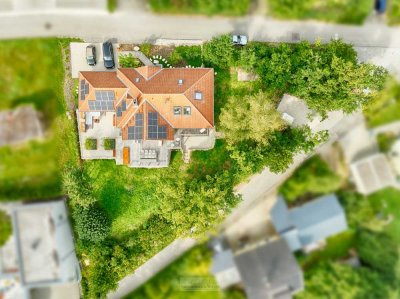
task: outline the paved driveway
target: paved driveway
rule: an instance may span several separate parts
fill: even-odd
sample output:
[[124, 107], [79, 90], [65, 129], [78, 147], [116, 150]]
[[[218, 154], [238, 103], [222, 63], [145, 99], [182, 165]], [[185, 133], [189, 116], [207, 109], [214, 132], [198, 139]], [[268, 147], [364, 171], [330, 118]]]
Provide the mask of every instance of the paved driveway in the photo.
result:
[[[78, 78], [78, 73], [81, 71], [114, 71], [105, 68], [103, 59], [102, 44], [100, 43], [77, 43], [75, 42], [70, 44], [71, 58], [71, 66], [72, 78]], [[89, 66], [86, 61], [86, 47], [91, 44], [96, 46], [97, 65], [93, 66]], [[114, 52], [114, 57], [116, 68], [119, 67], [117, 48], [118, 44], [113, 44]]]

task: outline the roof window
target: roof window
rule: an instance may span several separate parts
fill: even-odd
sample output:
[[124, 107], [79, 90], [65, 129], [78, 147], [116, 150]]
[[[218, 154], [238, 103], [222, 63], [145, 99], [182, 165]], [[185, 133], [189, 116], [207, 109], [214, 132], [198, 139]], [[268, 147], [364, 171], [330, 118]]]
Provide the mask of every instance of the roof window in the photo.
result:
[[202, 92], [198, 91], [196, 91], [195, 94], [195, 99], [198, 100], [202, 100], [203, 99], [203, 95]]
[[183, 109], [183, 114], [186, 115], [191, 115], [191, 107], [189, 106], [185, 106]]
[[136, 77], [135, 82], [138, 83], [140, 82], [140, 77]]
[[178, 85], [183, 85], [183, 79], [178, 79]]
[[181, 115], [182, 108], [179, 106], [174, 106], [173, 111], [175, 116], [176, 115]]

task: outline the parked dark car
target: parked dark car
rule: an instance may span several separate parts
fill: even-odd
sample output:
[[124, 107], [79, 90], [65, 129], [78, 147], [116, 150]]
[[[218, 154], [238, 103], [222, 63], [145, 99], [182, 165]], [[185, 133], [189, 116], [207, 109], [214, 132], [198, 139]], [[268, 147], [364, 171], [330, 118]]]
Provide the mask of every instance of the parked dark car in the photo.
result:
[[387, 1], [385, 0], [376, 0], [375, 3], [375, 10], [379, 13], [381, 14], [385, 12], [387, 7]]
[[88, 45], [86, 48], [86, 60], [88, 65], [92, 66], [96, 65], [97, 62], [96, 57], [96, 49], [94, 45]]
[[111, 42], [108, 41], [103, 43], [103, 54], [104, 66], [109, 69], [111, 69], [115, 67], [114, 56], [113, 51], [113, 47]]

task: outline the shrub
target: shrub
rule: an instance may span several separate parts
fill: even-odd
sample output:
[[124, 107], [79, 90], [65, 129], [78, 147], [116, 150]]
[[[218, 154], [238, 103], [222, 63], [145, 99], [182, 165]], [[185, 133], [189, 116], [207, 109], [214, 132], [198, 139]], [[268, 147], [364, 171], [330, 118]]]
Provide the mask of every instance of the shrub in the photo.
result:
[[176, 66], [178, 65], [183, 66], [188, 65], [196, 67], [200, 67], [202, 64], [202, 57], [201, 46], [179, 46], [174, 49], [174, 50], [167, 59], [171, 62], [170, 63]]
[[12, 234], [12, 225], [10, 216], [4, 211], [0, 210], [0, 247], [4, 245]]
[[213, 39], [203, 45], [203, 58], [205, 63], [209, 66], [217, 67], [223, 69], [229, 69], [231, 63], [233, 59], [234, 52], [234, 48], [232, 44], [231, 37], [230, 35], [221, 35], [223, 36], [211, 38]]
[[132, 53], [128, 53], [130, 54], [123, 54], [119, 55], [119, 64], [121, 67], [128, 68], [135, 68], [140, 66], [141, 64], [141, 63], [137, 58], [133, 57]]
[[396, 264], [399, 259], [399, 253], [397, 243], [388, 234], [381, 232], [375, 232], [368, 230], [361, 230], [357, 235], [356, 244], [356, 248], [362, 263], [381, 273], [390, 281], [394, 281], [396, 278], [396, 269], [395, 271]]
[[67, 166], [64, 171], [63, 176], [63, 189], [64, 193], [68, 195], [73, 205], [79, 205], [83, 207], [88, 207], [96, 201], [92, 194], [88, 180], [88, 178], [84, 172], [79, 167], [73, 166]]
[[96, 150], [97, 148], [97, 139], [87, 138], [85, 141], [85, 149], [88, 150]]
[[392, 133], [381, 133], [377, 135], [377, 140], [380, 151], [387, 153], [391, 148], [396, 139], [396, 135]]
[[114, 150], [115, 148], [115, 139], [104, 139], [104, 149], [107, 150]]
[[140, 47], [140, 50], [144, 55], [149, 56], [150, 56], [152, 45], [149, 43], [142, 43]]
[[113, 12], [116, 10], [117, 6], [117, 0], [107, 0], [107, 7], [108, 11], [112, 13]]
[[300, 196], [311, 193], [316, 195], [329, 193], [337, 190], [340, 186], [342, 181], [341, 178], [330, 169], [329, 165], [318, 156], [314, 156], [297, 169], [291, 177], [281, 186], [280, 191], [288, 201], [294, 202], [293, 201]]
[[96, 242], [102, 241], [109, 235], [111, 227], [111, 223], [105, 211], [98, 204], [93, 204], [86, 208], [82, 207], [78, 205], [74, 207], [73, 212], [73, 216], [75, 223], [76, 230], [80, 239], [87, 241]]

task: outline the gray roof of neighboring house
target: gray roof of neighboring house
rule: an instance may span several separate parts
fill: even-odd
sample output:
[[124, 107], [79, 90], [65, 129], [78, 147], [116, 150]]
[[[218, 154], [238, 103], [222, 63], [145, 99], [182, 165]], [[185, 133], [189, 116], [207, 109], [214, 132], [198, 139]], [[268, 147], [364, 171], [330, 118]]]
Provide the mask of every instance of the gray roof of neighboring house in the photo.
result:
[[215, 252], [212, 260], [212, 264], [211, 271], [214, 275], [218, 284], [220, 288], [224, 289], [241, 282], [241, 277], [236, 267], [234, 260], [234, 255], [230, 249], [226, 249], [219, 252]]
[[343, 231], [347, 229], [347, 224], [344, 211], [337, 198], [334, 194], [329, 194], [318, 198], [299, 207], [295, 208], [289, 210], [282, 196], [280, 196], [276, 204], [271, 211], [271, 215], [272, 221], [278, 233], [286, 240], [293, 251], [300, 249], [306, 246], [322, 240], [328, 237]]
[[388, 160], [384, 154], [380, 153], [376, 153], [355, 162], [350, 165], [350, 167], [358, 192], [366, 195], [387, 187], [397, 185], [395, 176], [393, 170], [390, 165]]
[[272, 242], [266, 243], [255, 248], [243, 252], [235, 256], [235, 261], [239, 272], [242, 278], [246, 293], [249, 299], [276, 299], [291, 298], [293, 294], [303, 289], [303, 274], [287, 244], [284, 240], [280, 239]]
[[[61, 200], [27, 204], [11, 203], [4, 206], [11, 216], [13, 228], [13, 233], [11, 247], [7, 247], [8, 251], [2, 251], [3, 254], [7, 254], [12, 258], [16, 257], [16, 269], [11, 272], [6, 268], [0, 270], [5, 270], [5, 273], [0, 273], [0, 277], [7, 275], [19, 283], [18, 287], [25, 292], [25, 297], [29, 298], [29, 290], [33, 288], [40, 288], [63, 284], [77, 283], [81, 277], [79, 263], [75, 254], [73, 238], [69, 222], [65, 201]], [[13, 293], [17, 288], [9, 290], [6, 294], [14, 297]]]

